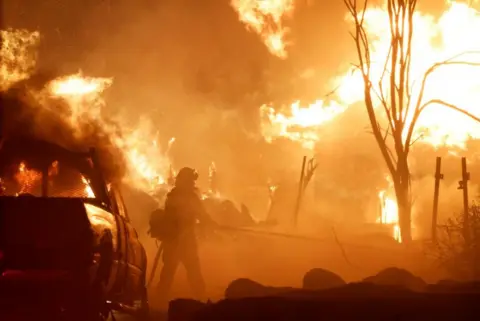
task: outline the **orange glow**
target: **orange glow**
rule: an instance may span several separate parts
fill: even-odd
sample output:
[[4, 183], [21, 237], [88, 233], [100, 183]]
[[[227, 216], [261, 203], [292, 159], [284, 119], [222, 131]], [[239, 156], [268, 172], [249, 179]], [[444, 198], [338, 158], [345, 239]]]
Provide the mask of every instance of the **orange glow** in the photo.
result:
[[114, 215], [98, 207], [84, 202], [84, 206], [89, 220], [92, 226], [94, 231], [100, 235], [104, 233], [108, 229], [112, 234], [112, 240], [113, 249], [116, 250], [117, 246], [117, 236], [118, 232], [116, 223]]
[[248, 29], [253, 31], [261, 37], [264, 43], [272, 54], [281, 58], [287, 58], [286, 46], [284, 38], [287, 31], [283, 24], [283, 20], [290, 15], [291, 15], [294, 9], [294, 0], [266, 0], [262, 1], [254, 0], [231, 0], [231, 5], [237, 12], [239, 16], [239, 20], [245, 24]]
[[[410, 73], [412, 93], [412, 106], [406, 118], [410, 123], [424, 74], [434, 63], [441, 62], [464, 52], [471, 52], [460, 57], [455, 61], [480, 62], [480, 39], [475, 32], [480, 26], [480, 16], [478, 11], [463, 2], [449, 1], [447, 10], [437, 19], [430, 15], [416, 12], [413, 19], [414, 29], [412, 43], [412, 59]], [[441, 67], [430, 76], [424, 92], [423, 104], [432, 99], [440, 99], [464, 109], [475, 115], [480, 115], [476, 109], [477, 102], [480, 98], [480, 68], [466, 65], [451, 65]], [[416, 128], [416, 137], [422, 136], [421, 141], [436, 147], [445, 145], [461, 148], [465, 148], [465, 142], [470, 138], [480, 138], [480, 127], [477, 122], [456, 111], [437, 105], [432, 105], [426, 109], [420, 118]], [[371, 79], [376, 91], [380, 92], [379, 85], [390, 47], [390, 30], [388, 12], [382, 7], [369, 8], [365, 13], [365, 27], [370, 37], [371, 71]], [[350, 104], [363, 101], [363, 80], [359, 71], [353, 69], [340, 78], [339, 99], [343, 102]], [[389, 77], [383, 77], [383, 88], [388, 88]]]
[[42, 176], [41, 172], [31, 169], [29, 169], [25, 163], [21, 162], [19, 165], [17, 173], [15, 175], [15, 179], [20, 186], [18, 194], [26, 194], [24, 193], [32, 194], [33, 187], [38, 183]]
[[151, 122], [145, 118], [140, 121], [135, 128], [130, 130], [124, 119], [116, 119], [122, 130], [119, 134], [118, 128], [104, 121], [102, 114], [103, 108], [106, 104], [101, 94], [111, 85], [113, 80], [109, 78], [97, 78], [85, 77], [80, 73], [56, 79], [49, 84], [47, 90], [52, 95], [64, 99], [68, 104], [71, 110], [70, 120], [74, 128], [86, 119], [91, 119], [103, 125], [103, 129], [109, 134], [116, 146], [122, 151], [127, 163], [128, 173], [124, 179], [133, 186], [151, 194], [160, 185], [165, 183], [171, 163], [166, 155], [176, 138], [169, 139], [167, 151], [162, 153], [157, 143], [157, 132]]
[[85, 192], [88, 198], [95, 198], [95, 192], [94, 194], [92, 187], [91, 189], [90, 183], [83, 175], [82, 178], [82, 182], [84, 183], [85, 187]]
[[[480, 27], [480, 12], [465, 2], [455, 1], [448, 1], [446, 10], [438, 17], [417, 11], [413, 19], [414, 29], [412, 43], [412, 56], [409, 85], [412, 90], [411, 108], [407, 117], [407, 125], [411, 123], [412, 115], [419, 94], [419, 90], [424, 74], [433, 64], [444, 61], [464, 52], [456, 61], [480, 63], [480, 40], [476, 32]], [[323, 125], [334, 120], [350, 106], [364, 103], [364, 80], [357, 67], [353, 66], [348, 70], [334, 79], [339, 86], [333, 97], [333, 101], [327, 104], [322, 101], [303, 108], [297, 102], [284, 109], [267, 106], [261, 106], [263, 136], [268, 143], [278, 138], [286, 138], [297, 142], [305, 148], [312, 149], [321, 139], [320, 130]], [[480, 127], [477, 122], [454, 110], [438, 105], [431, 105], [425, 109], [418, 122], [414, 131], [413, 139], [436, 148], [446, 146], [455, 149], [465, 149], [468, 139], [480, 139]], [[422, 102], [424, 103], [432, 99], [440, 99], [480, 117], [477, 105], [480, 98], [480, 67], [465, 65], [445, 65], [431, 74], [427, 81]], [[390, 26], [388, 13], [384, 6], [369, 7], [365, 13], [364, 25], [369, 36], [371, 64], [370, 79], [376, 92], [381, 92], [379, 84], [386, 64], [391, 41]], [[401, 243], [400, 230], [398, 222], [398, 210], [395, 198], [382, 191], [379, 196], [382, 207], [382, 213], [377, 223], [393, 225], [393, 237]], [[383, 78], [384, 95], [388, 96], [388, 76]], [[385, 120], [383, 111], [377, 107], [380, 122]], [[379, 107], [379, 99], [374, 102]], [[351, 17], [347, 16], [348, 20], [353, 23]]]
[[316, 102], [305, 107], [301, 106], [299, 101], [293, 103], [284, 113], [275, 111], [273, 107], [265, 105], [261, 107], [260, 111], [262, 119], [262, 133], [267, 142], [271, 142], [276, 139], [281, 137], [290, 139], [290, 140], [299, 142], [305, 149], [314, 149], [316, 142], [320, 139], [319, 134], [319, 128], [324, 124], [333, 120], [338, 115], [344, 112], [346, 108], [333, 102], [328, 106], [321, 99]]
[[58, 174], [58, 161], [54, 161], [49, 167], [48, 172], [48, 176], [50, 177]]
[[217, 189], [217, 179], [216, 177], [217, 171], [215, 162], [212, 161], [209, 167], [209, 182], [210, 184], [208, 194], [211, 196], [216, 197], [220, 197], [220, 194], [218, 190]]
[[0, 78], [0, 90], [7, 90], [11, 85], [28, 78], [36, 65], [37, 55], [36, 50], [35, 50], [39, 43], [40, 36], [39, 32], [31, 32], [22, 29], [18, 30], [6, 29], [8, 30], [0, 30], [0, 37], [2, 40], [2, 44], [0, 50]]
[[[423, 76], [429, 67], [438, 62], [444, 61], [462, 52], [470, 52], [457, 59], [463, 61], [480, 63], [480, 40], [475, 31], [480, 28], [480, 13], [466, 3], [455, 1], [449, 1], [447, 10], [438, 18], [419, 12], [414, 15], [414, 24], [415, 28], [412, 43], [412, 56], [410, 84], [412, 91], [412, 104], [416, 103]], [[364, 84], [362, 76], [355, 66], [335, 79], [339, 86], [334, 96], [334, 100], [326, 105], [322, 100], [301, 108], [298, 101], [285, 109], [279, 109], [272, 106], [261, 106], [261, 112], [263, 116], [262, 129], [263, 135], [269, 143], [279, 137], [287, 138], [299, 142], [303, 147], [311, 149], [320, 138], [319, 129], [325, 123], [333, 120], [353, 104], [362, 104], [364, 99]], [[414, 136], [419, 142], [436, 147], [445, 146], [464, 149], [467, 139], [480, 139], [480, 127], [477, 122], [456, 111], [437, 105], [431, 105], [425, 109], [416, 126]], [[429, 77], [424, 94], [423, 103], [433, 99], [440, 99], [464, 109], [479, 117], [480, 113], [476, 110], [477, 102], [480, 98], [480, 68], [466, 65], [448, 65], [440, 68]], [[373, 7], [366, 10], [364, 24], [370, 39], [371, 71], [371, 80], [376, 92], [380, 92], [379, 84], [388, 55], [391, 39], [388, 12], [382, 7]], [[412, 106], [406, 121], [410, 123], [414, 106]], [[384, 77], [383, 81], [388, 82], [390, 77]], [[390, 87], [383, 82], [383, 89]], [[383, 116], [383, 111], [379, 110], [379, 115]], [[348, 21], [353, 19], [348, 15]]]
[[402, 242], [400, 230], [399, 221], [398, 207], [395, 199], [388, 196], [387, 195], [385, 190], [380, 191], [378, 195], [381, 206], [381, 215], [377, 219], [377, 223], [388, 225], [392, 225], [392, 235], [395, 240], [401, 243]]

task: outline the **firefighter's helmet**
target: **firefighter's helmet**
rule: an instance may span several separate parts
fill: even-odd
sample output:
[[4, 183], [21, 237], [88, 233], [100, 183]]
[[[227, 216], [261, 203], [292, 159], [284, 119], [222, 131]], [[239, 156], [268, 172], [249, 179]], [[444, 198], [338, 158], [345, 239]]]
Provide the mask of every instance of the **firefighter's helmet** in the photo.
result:
[[196, 170], [192, 168], [187, 167], [183, 167], [178, 173], [176, 177], [175, 182], [176, 185], [186, 183], [194, 183], [198, 178], [198, 174]]

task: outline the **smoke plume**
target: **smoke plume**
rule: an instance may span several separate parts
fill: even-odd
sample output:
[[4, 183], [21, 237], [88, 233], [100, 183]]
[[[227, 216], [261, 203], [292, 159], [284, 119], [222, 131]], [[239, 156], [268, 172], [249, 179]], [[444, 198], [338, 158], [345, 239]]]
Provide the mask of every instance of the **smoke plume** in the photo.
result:
[[[37, 74], [17, 84], [6, 91], [1, 93], [3, 101], [1, 112], [2, 138], [17, 137], [23, 137], [50, 142], [61, 146], [69, 150], [86, 152], [89, 148], [96, 148], [100, 164], [106, 178], [110, 181], [119, 181], [126, 173], [126, 163], [122, 152], [114, 143], [110, 131], [117, 125], [113, 122], [109, 122], [108, 132], [104, 125], [104, 119], [101, 124], [99, 120], [85, 117], [74, 123], [69, 121], [72, 111], [69, 105], [63, 100], [46, 94], [44, 89], [51, 80], [55, 79], [54, 75], [42, 74]], [[121, 135], [118, 128], [118, 135]]]

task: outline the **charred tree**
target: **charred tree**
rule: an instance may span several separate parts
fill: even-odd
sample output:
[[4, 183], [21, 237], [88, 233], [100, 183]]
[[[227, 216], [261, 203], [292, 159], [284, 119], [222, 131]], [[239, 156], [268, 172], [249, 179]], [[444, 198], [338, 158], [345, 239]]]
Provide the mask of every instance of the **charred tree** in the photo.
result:
[[480, 119], [464, 110], [444, 101], [438, 99], [424, 100], [424, 90], [429, 77], [440, 67], [450, 65], [463, 65], [480, 66], [480, 63], [462, 61], [458, 60], [466, 53], [459, 54], [447, 60], [433, 64], [424, 74], [419, 87], [413, 92], [411, 75], [412, 49], [413, 45], [412, 41], [415, 27], [413, 18], [416, 11], [417, 0], [385, 0], [389, 21], [390, 46], [385, 58], [385, 63], [380, 77], [375, 80], [372, 71], [371, 47], [365, 22], [365, 13], [367, 8], [368, 0], [359, 5], [360, 0], [344, 0], [354, 22], [354, 29], [351, 34], [354, 41], [359, 62], [357, 67], [361, 74], [364, 86], [364, 102], [373, 134], [393, 181], [399, 213], [399, 221], [402, 242], [408, 243], [411, 239], [411, 209], [412, 205], [411, 184], [411, 174], [408, 161], [409, 153], [414, 142], [422, 137], [414, 137], [414, 130], [418, 120], [425, 108], [431, 105], [443, 106], [460, 112], [480, 122]]

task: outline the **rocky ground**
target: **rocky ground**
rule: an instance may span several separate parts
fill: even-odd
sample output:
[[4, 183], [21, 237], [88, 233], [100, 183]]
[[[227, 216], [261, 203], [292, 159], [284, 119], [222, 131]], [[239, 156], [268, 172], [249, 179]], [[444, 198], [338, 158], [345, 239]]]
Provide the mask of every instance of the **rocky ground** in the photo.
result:
[[466, 320], [478, 320], [480, 316], [480, 308], [478, 304], [480, 297], [480, 283], [459, 283], [451, 281], [445, 281], [434, 284], [429, 284], [405, 270], [396, 268], [388, 268], [359, 282], [346, 284], [339, 276], [322, 269], [311, 270], [305, 275], [302, 289], [282, 287], [268, 287], [247, 279], [235, 280], [226, 290], [226, 299], [215, 303], [201, 303], [196, 301], [182, 299], [171, 301], [168, 313], [168, 321], [256, 320], [260, 321], [269, 320], [370, 320], [447, 320], [451, 321]]
[[[426, 261], [421, 249], [407, 250], [401, 245], [390, 239], [386, 240], [382, 237], [362, 240], [348, 239], [340, 235], [337, 241], [331, 237], [323, 241], [313, 241], [256, 235], [240, 233], [232, 234], [221, 233], [216, 240], [204, 240], [200, 245], [200, 256], [204, 274], [207, 285], [209, 298], [215, 300], [223, 298], [225, 290], [232, 280], [240, 278], [248, 278], [262, 283], [280, 287], [287, 286], [300, 287], [305, 273], [314, 267], [321, 267], [327, 270], [335, 272], [348, 282], [355, 282], [376, 273], [381, 270], [393, 266], [407, 269], [431, 283], [444, 277], [431, 262]], [[189, 287], [183, 267], [179, 267], [174, 286], [174, 297], [189, 297]], [[142, 240], [145, 245], [149, 258], [154, 258], [156, 249], [155, 244], [151, 239], [146, 238]], [[154, 283], [159, 279], [155, 278]]]

